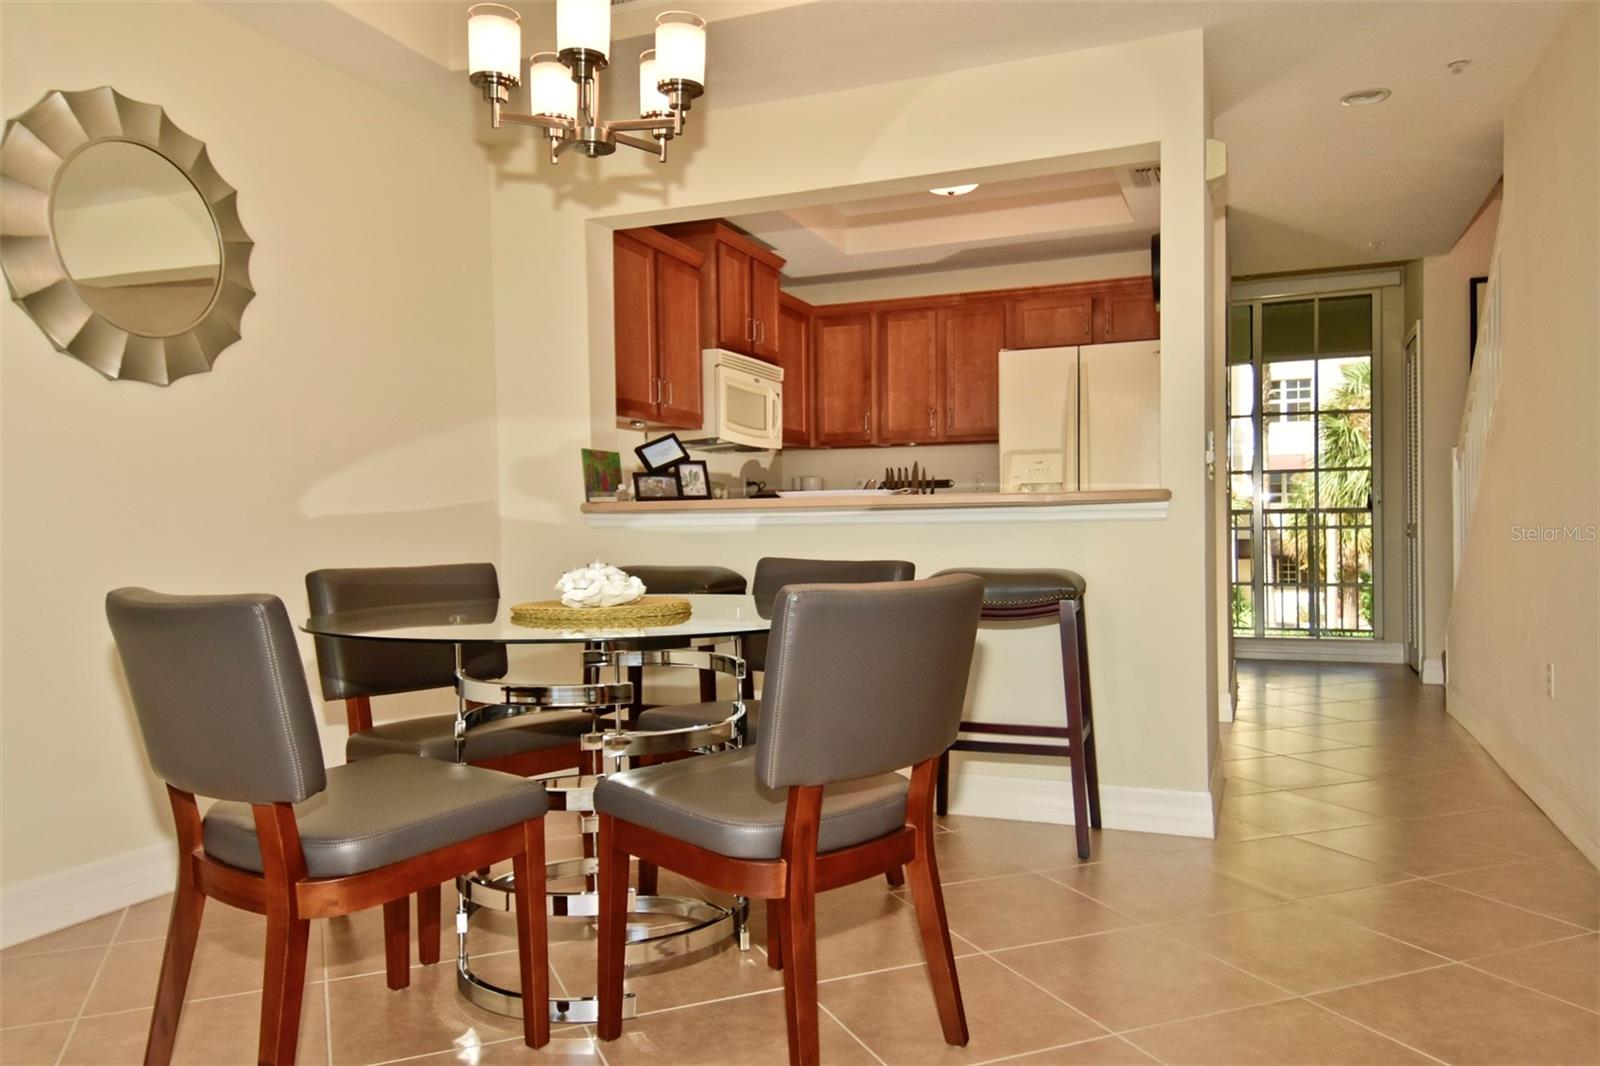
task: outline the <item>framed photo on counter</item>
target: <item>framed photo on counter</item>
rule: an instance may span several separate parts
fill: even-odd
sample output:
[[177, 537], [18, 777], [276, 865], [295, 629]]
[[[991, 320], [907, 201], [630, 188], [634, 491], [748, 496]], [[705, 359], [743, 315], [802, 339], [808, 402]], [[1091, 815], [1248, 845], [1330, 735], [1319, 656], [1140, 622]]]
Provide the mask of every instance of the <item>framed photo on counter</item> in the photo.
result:
[[712, 495], [707, 464], [704, 460], [683, 460], [673, 468], [678, 482], [681, 497], [687, 499], [710, 499]]
[[675, 473], [671, 471], [663, 473], [643, 473], [637, 472], [633, 473], [634, 496], [636, 501], [665, 500], [673, 500], [681, 498], [679, 482]]
[[669, 470], [689, 457], [687, 450], [675, 433], [670, 433], [665, 436], [648, 441], [634, 449], [636, 454], [648, 472], [653, 474]]

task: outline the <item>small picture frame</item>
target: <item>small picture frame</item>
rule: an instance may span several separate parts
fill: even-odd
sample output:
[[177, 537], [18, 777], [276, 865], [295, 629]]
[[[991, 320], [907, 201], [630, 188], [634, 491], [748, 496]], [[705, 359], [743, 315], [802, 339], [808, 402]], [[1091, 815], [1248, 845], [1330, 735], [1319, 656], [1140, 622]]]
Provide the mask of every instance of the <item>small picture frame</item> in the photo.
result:
[[687, 450], [675, 433], [670, 433], [665, 436], [648, 441], [634, 449], [636, 454], [648, 472], [655, 473], [670, 469], [688, 458]]
[[618, 488], [622, 486], [621, 459], [619, 452], [585, 448], [581, 450], [586, 502], [614, 499]]
[[704, 460], [685, 460], [678, 463], [673, 469], [678, 481], [680, 496], [685, 499], [710, 499], [712, 494], [707, 464]]
[[636, 472], [633, 474], [634, 500], [642, 502], [656, 500], [675, 500], [681, 498], [679, 483], [675, 474], [671, 472], [663, 473], [647, 473]]
[[1488, 276], [1469, 278], [1469, 368], [1471, 367], [1475, 354], [1485, 298], [1487, 293]]

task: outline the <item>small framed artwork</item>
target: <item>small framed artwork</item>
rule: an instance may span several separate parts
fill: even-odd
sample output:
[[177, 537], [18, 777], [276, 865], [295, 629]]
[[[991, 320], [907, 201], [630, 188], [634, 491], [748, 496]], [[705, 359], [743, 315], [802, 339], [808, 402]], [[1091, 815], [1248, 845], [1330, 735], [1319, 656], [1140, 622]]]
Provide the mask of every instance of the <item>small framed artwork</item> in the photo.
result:
[[586, 502], [615, 499], [616, 491], [622, 484], [620, 452], [586, 449], [581, 450]]
[[681, 497], [687, 499], [711, 499], [711, 489], [706, 461], [685, 460], [674, 466]]
[[1483, 302], [1487, 292], [1488, 276], [1470, 278], [1469, 283], [1469, 367], [1471, 366], [1475, 353], [1483, 309]]
[[688, 458], [688, 452], [675, 433], [648, 441], [634, 450], [648, 472], [655, 473], [669, 469]]
[[678, 479], [674, 473], [641, 473], [637, 472], [633, 474], [634, 496], [637, 501], [664, 500], [675, 500], [681, 498]]

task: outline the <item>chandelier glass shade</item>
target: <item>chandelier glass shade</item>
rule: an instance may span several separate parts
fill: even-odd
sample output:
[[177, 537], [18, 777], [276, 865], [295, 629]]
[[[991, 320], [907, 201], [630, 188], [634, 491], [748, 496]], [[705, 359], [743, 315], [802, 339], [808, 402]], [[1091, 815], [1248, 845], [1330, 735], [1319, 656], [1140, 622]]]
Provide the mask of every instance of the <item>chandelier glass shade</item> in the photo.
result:
[[668, 143], [682, 133], [692, 101], [703, 93], [706, 61], [705, 20], [689, 12], [670, 11], [657, 16], [654, 48], [640, 55], [638, 118], [604, 120], [600, 116], [600, 72], [609, 65], [611, 0], [557, 0], [557, 50], [528, 56], [529, 113], [507, 111], [511, 90], [521, 85], [521, 17], [514, 9], [495, 3], [478, 3], [468, 10], [469, 77], [490, 107], [491, 127], [512, 124], [533, 126], [544, 130], [553, 163], [572, 148], [591, 158], [612, 154], [619, 144], [649, 152], [665, 163]]

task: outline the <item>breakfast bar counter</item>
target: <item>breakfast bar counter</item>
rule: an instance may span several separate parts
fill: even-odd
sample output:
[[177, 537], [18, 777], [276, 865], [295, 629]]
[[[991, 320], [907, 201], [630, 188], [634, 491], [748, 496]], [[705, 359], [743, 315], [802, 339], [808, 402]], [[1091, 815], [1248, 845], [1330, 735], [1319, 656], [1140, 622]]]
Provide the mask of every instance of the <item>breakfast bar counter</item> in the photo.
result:
[[580, 507], [592, 526], [668, 528], [721, 528], [763, 525], [934, 523], [1058, 521], [1157, 520], [1165, 517], [1172, 492], [1164, 488], [1052, 493], [818, 494], [793, 494], [775, 498], [590, 502]]

